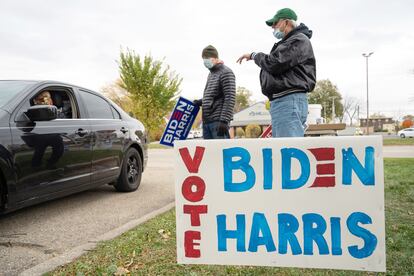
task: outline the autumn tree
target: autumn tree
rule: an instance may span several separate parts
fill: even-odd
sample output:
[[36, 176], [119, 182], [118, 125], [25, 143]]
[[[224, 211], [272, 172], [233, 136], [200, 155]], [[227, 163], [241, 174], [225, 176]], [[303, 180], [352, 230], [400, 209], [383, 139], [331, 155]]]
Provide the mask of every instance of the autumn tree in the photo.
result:
[[317, 82], [314, 91], [308, 94], [310, 104], [322, 104], [322, 113], [326, 120], [329, 121], [332, 119], [332, 112], [333, 102], [335, 107], [335, 117], [341, 117], [344, 111], [342, 103], [341, 104], [342, 97], [336, 85], [334, 85], [331, 81], [327, 79], [328, 80], [321, 80]]
[[414, 126], [414, 116], [412, 115], [405, 115], [403, 118], [402, 127], [404, 128], [408, 128]]
[[121, 87], [121, 80], [119, 79], [114, 82], [107, 85], [101, 88], [101, 93], [110, 99], [128, 113], [133, 113], [133, 103], [127, 91]]
[[413, 121], [409, 120], [404, 120], [402, 123], [402, 128], [408, 128], [412, 126], [413, 126]]
[[235, 102], [234, 113], [236, 113], [250, 106], [253, 102], [251, 99], [252, 94], [251, 91], [244, 87], [237, 87], [236, 92], [236, 98]]
[[242, 129], [244, 128], [238, 127], [236, 129], [236, 136], [237, 138], [241, 138], [245, 137], [245, 131]]
[[255, 124], [250, 124], [246, 126], [246, 129], [245, 134], [247, 138], [258, 138], [262, 132], [260, 126]]
[[155, 60], [149, 55], [142, 58], [133, 51], [128, 50], [124, 52], [121, 50], [119, 62], [120, 81], [119, 85], [126, 91], [128, 96], [132, 101], [132, 113], [143, 122], [149, 132], [157, 131], [164, 122], [164, 117], [171, 111], [175, 104], [179, 89], [182, 79], [173, 72], [170, 71], [170, 67], [166, 65], [161, 61]]

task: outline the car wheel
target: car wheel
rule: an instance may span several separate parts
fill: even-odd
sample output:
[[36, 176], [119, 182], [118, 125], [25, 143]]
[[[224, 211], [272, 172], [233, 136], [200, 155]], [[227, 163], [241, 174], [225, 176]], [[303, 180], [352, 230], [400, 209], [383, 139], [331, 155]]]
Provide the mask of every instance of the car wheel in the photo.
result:
[[117, 181], [114, 186], [117, 191], [122, 192], [131, 192], [136, 190], [139, 186], [141, 181], [142, 171], [142, 161], [140, 156], [137, 150], [133, 148], [129, 148], [124, 157], [121, 173]]
[[402, 138], [405, 138], [405, 134], [400, 134], [401, 139]]

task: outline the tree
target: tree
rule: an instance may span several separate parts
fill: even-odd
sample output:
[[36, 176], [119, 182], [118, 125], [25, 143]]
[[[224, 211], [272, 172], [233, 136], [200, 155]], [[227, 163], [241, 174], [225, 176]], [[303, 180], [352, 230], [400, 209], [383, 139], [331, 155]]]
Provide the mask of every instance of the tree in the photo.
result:
[[238, 127], [236, 129], [236, 136], [237, 138], [241, 138], [245, 137], [245, 133], [243, 129], [244, 128]]
[[326, 120], [329, 121], [332, 119], [332, 102], [334, 102], [335, 110], [335, 117], [341, 117], [343, 114], [343, 106], [341, 102], [342, 98], [341, 94], [339, 92], [337, 87], [331, 81], [327, 79], [328, 80], [321, 80], [317, 82], [314, 91], [308, 94], [310, 104], [322, 104], [322, 113]]
[[116, 81], [101, 88], [101, 93], [110, 99], [128, 113], [133, 112], [133, 103], [126, 90], [121, 87], [121, 81], [120, 79], [116, 80]]
[[359, 106], [359, 103], [357, 98], [345, 96], [343, 102], [343, 111], [344, 109], [343, 115], [341, 121], [342, 122], [345, 114], [347, 115], [350, 121], [350, 126], [354, 125], [353, 124], [353, 119], [357, 114]]
[[403, 120], [402, 125], [403, 128], [408, 128], [412, 126], [414, 126], [414, 116], [409, 114], [402, 117]]
[[404, 120], [402, 123], [402, 127], [404, 128], [408, 128], [414, 125], [413, 121], [411, 120]]
[[405, 120], [409, 120], [414, 121], [414, 116], [410, 114], [409, 114], [407, 115], [406, 115], [402, 117], [404, 121]]
[[247, 138], [258, 138], [262, 132], [260, 126], [255, 124], [250, 124], [246, 126], [246, 129], [245, 134]]
[[132, 111], [136, 117], [140, 119], [146, 127], [149, 133], [158, 129], [163, 123], [164, 117], [171, 111], [175, 104], [176, 99], [182, 79], [173, 72], [170, 72], [169, 66], [164, 66], [162, 61], [155, 60], [150, 56], [145, 56], [143, 59], [132, 51], [128, 50], [125, 52], [121, 51], [119, 63], [120, 79], [121, 79], [120, 86], [128, 93], [128, 97], [132, 100], [133, 106]]
[[243, 87], [237, 87], [236, 92], [236, 98], [235, 102], [234, 113], [236, 113], [248, 107], [253, 103], [251, 99], [252, 93], [247, 88]]

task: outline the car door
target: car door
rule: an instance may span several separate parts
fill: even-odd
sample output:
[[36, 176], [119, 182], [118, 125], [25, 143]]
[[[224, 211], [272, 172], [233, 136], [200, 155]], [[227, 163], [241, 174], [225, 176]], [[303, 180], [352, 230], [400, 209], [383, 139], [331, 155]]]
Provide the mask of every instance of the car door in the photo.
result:
[[114, 181], [118, 178], [122, 164], [123, 156], [125, 150], [130, 136], [127, 122], [123, 121], [120, 115], [105, 98], [94, 92], [81, 89], [79, 89], [79, 93], [87, 113], [90, 122], [92, 133], [92, 181], [96, 183], [109, 183]]
[[[14, 113], [10, 122], [13, 147], [13, 156], [17, 174], [17, 187], [20, 201], [38, 197], [45, 197], [49, 194], [70, 190], [78, 186], [91, 184], [91, 160], [92, 156], [91, 145], [91, 129], [88, 120], [82, 120], [77, 101], [72, 86], [46, 86], [37, 89], [24, 99]], [[45, 89], [67, 93], [73, 113], [71, 118], [62, 118], [49, 121], [25, 122], [21, 117], [33, 103], [32, 98]]]

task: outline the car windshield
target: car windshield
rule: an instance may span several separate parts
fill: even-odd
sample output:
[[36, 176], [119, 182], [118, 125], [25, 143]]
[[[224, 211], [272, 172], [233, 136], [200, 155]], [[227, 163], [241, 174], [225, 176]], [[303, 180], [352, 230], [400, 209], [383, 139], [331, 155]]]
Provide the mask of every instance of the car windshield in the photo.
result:
[[26, 88], [31, 85], [35, 83], [34, 81], [0, 81], [0, 107], [2, 107], [8, 103], [11, 99], [17, 95]]

